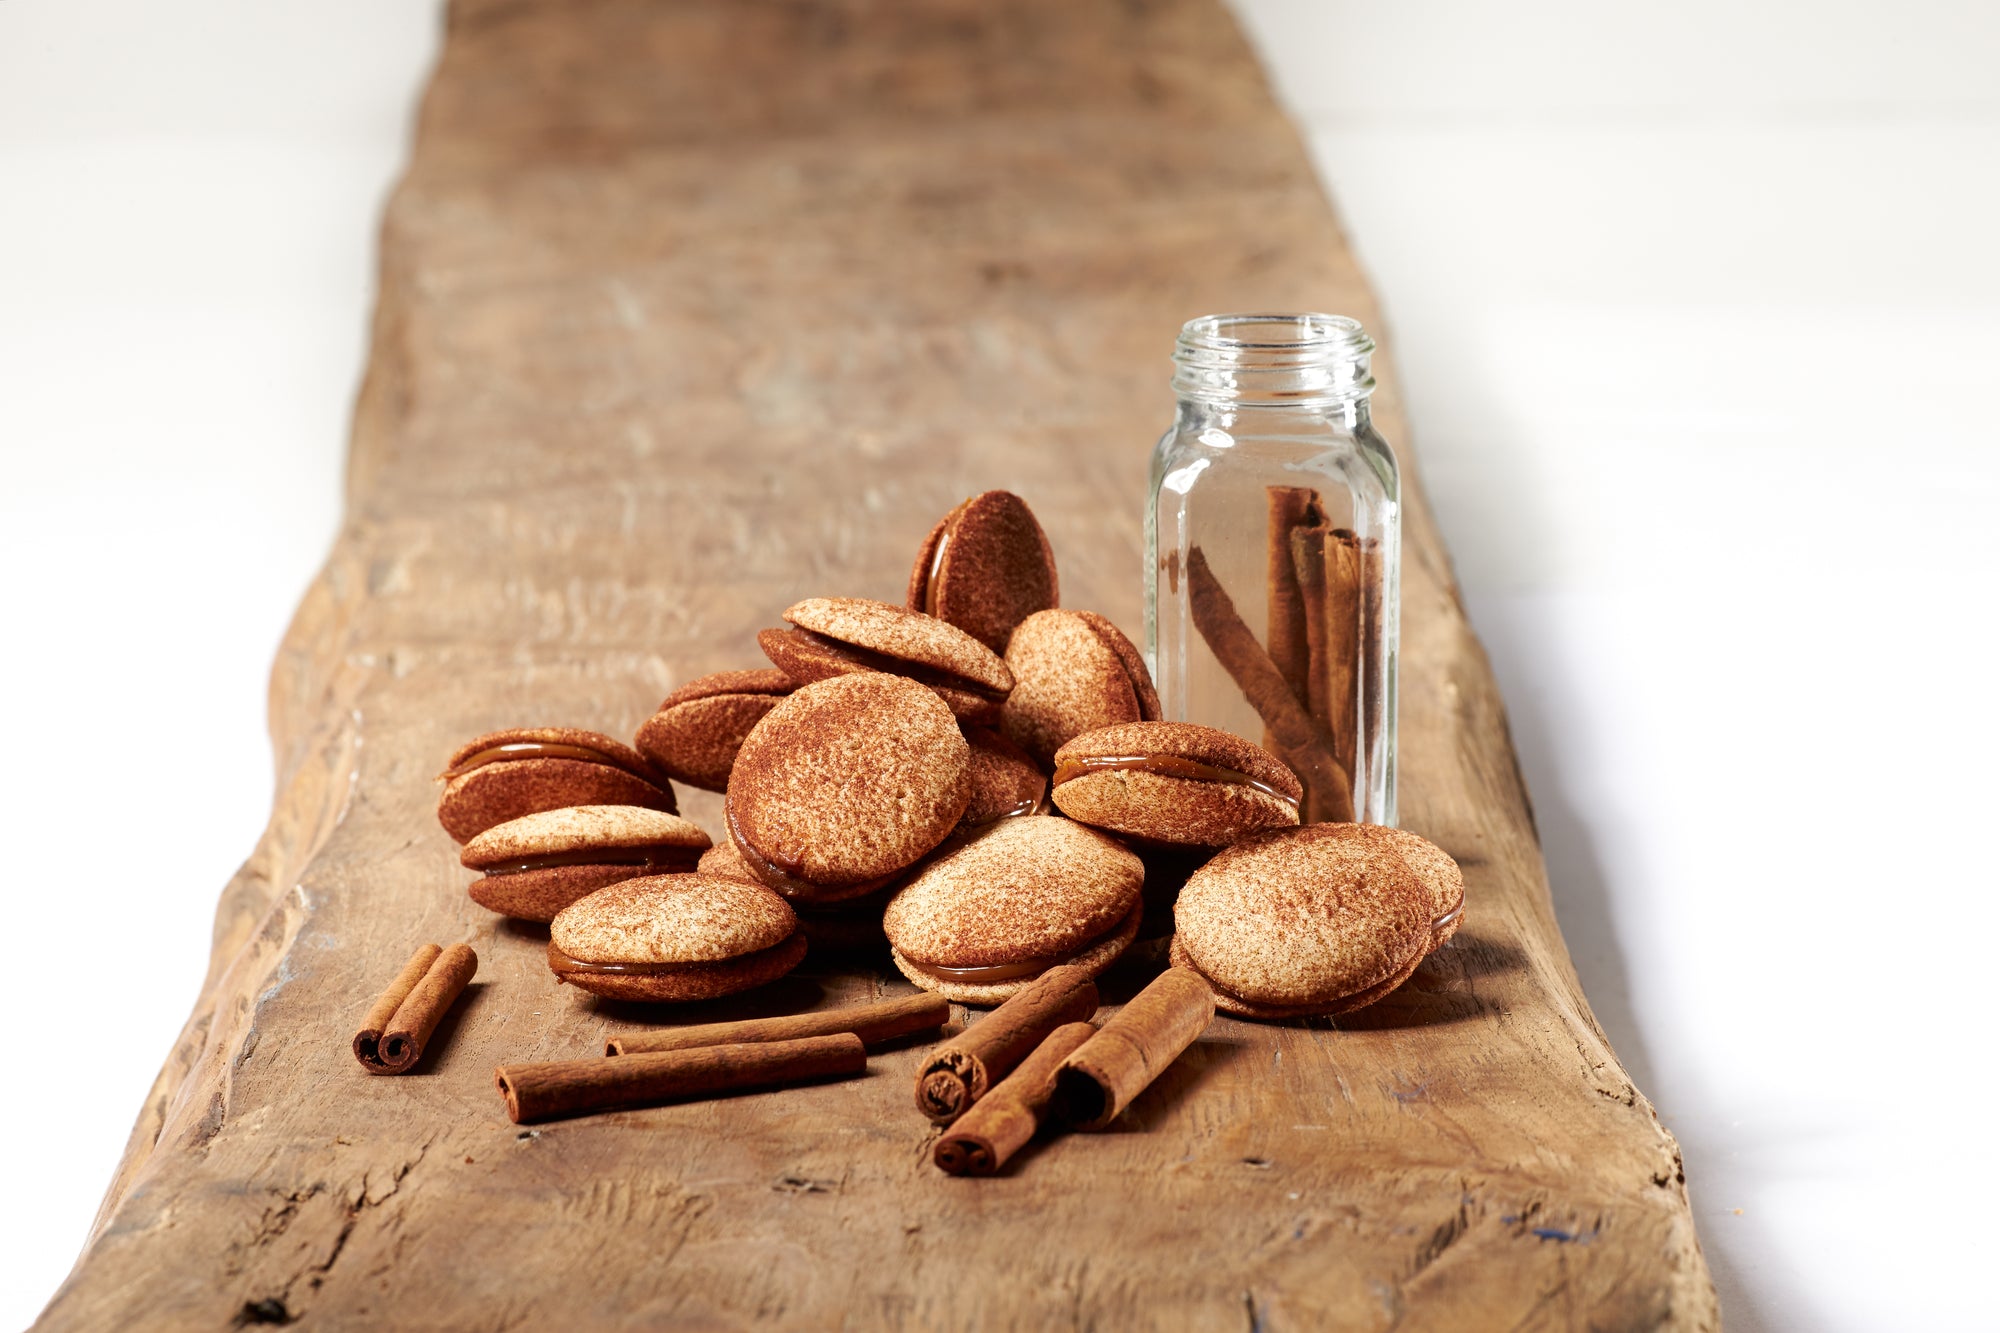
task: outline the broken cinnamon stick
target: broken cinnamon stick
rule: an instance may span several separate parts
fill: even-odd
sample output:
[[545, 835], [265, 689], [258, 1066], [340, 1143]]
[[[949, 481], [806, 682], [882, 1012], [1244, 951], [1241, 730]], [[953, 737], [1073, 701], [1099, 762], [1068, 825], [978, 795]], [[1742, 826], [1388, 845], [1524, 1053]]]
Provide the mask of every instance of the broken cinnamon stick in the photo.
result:
[[438, 1023], [467, 986], [478, 968], [476, 953], [464, 943], [445, 948], [433, 944], [422, 946], [369, 1010], [351, 1044], [357, 1060], [372, 1074], [400, 1074], [415, 1066]]
[[624, 1034], [607, 1041], [607, 1057], [731, 1044], [781, 1041], [851, 1032], [869, 1046], [942, 1026], [950, 1017], [950, 1002], [941, 995], [923, 992], [868, 1005], [799, 1014]]
[[1046, 1118], [1054, 1094], [1056, 1072], [1066, 1058], [1098, 1031], [1090, 1022], [1075, 1022], [1058, 1027], [1047, 1036], [1024, 1061], [944, 1133], [933, 1147], [934, 1164], [952, 1175], [993, 1175], [1031, 1138]]
[[517, 1124], [706, 1097], [726, 1092], [856, 1074], [866, 1070], [866, 1053], [862, 1040], [850, 1032], [792, 1040], [744, 1043], [624, 1055], [618, 1058], [511, 1064], [497, 1067], [494, 1075], [512, 1121]]
[[1350, 792], [1345, 774], [1332, 759], [1330, 739], [1316, 725], [1282, 677], [1273, 661], [1242, 619], [1228, 593], [1211, 570], [1201, 547], [1192, 547], [1186, 560], [1191, 616], [1200, 635], [1267, 726], [1272, 750], [1310, 787], [1317, 786], [1333, 793]]
[[1207, 1029], [1214, 1017], [1214, 992], [1200, 976], [1185, 968], [1169, 967], [1064, 1061], [1056, 1075], [1055, 1114], [1080, 1130], [1101, 1130], [1107, 1126]]
[[1089, 1018], [1098, 1006], [1097, 988], [1087, 968], [1066, 964], [1047, 971], [1007, 999], [988, 1016], [937, 1047], [917, 1075], [915, 1094], [917, 1107], [938, 1124], [948, 1124], [967, 1111], [1059, 1025]]

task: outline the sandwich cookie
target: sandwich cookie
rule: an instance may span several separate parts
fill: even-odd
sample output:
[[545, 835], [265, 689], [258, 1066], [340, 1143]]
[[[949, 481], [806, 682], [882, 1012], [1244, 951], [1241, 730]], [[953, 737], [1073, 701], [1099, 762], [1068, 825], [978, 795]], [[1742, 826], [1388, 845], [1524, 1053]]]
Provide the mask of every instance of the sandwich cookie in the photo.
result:
[[962, 730], [970, 747], [971, 798], [959, 825], [960, 831], [968, 831], [1000, 819], [1046, 812], [1047, 777], [1030, 756], [994, 729], [969, 727]]
[[[1225, 849], [1189, 878], [1179, 897], [1171, 962], [1202, 974], [1216, 993], [1218, 1008], [1241, 1017], [1278, 1020], [1345, 1013], [1375, 1002], [1403, 983], [1452, 930], [1463, 902], [1440, 914], [1440, 900], [1450, 889], [1437, 856], [1368, 833], [1352, 824], [1318, 824], [1250, 837]], [[1408, 857], [1413, 851], [1435, 879], [1429, 882]]]
[[995, 490], [971, 497], [952, 510], [930, 531], [912, 569], [906, 599], [907, 609], [939, 618], [968, 632], [997, 653], [1004, 652], [1015, 626], [1033, 613], [1059, 605], [1057, 570], [1047, 536], [1024, 501], [1010, 492]]
[[767, 668], [717, 673], [688, 682], [670, 693], [636, 735], [634, 747], [670, 779], [718, 793], [726, 789], [728, 774], [744, 738], [772, 707], [795, 688], [795, 682], [783, 671]]
[[1113, 839], [1068, 820], [1048, 815], [1001, 820], [934, 859], [902, 886], [888, 904], [883, 923], [897, 968], [916, 985], [969, 1005], [996, 1005], [1058, 964], [1074, 964], [1099, 974], [1130, 946], [1140, 922], [1143, 867], [1138, 857]]
[[789, 897], [819, 903], [859, 897], [881, 888], [952, 833], [971, 797], [970, 749], [948, 707], [929, 689], [901, 676], [869, 672], [806, 684], [772, 710], [744, 742], [728, 785], [725, 810], [731, 839], [754, 877]]
[[974, 724], [994, 721], [1015, 680], [1003, 660], [978, 639], [942, 620], [881, 602], [857, 598], [812, 598], [792, 605], [783, 615], [795, 628], [764, 630], [758, 636], [759, 645], [776, 665], [802, 684], [848, 674], [879, 672], [915, 680], [934, 691], [959, 718]]
[[467, 889], [472, 900], [489, 909], [516, 919], [547, 922], [576, 900], [610, 884], [637, 877], [691, 871], [711, 843], [702, 829], [679, 816], [636, 806], [589, 805], [535, 813], [491, 827], [470, 840], [461, 851], [461, 864], [484, 875]]
[[521, 728], [485, 734], [454, 752], [439, 780], [445, 783], [438, 802], [439, 823], [460, 844], [491, 827], [528, 814], [580, 805], [634, 805], [675, 814], [678, 808], [668, 780], [635, 751], [601, 733], [571, 728]]
[[1140, 652], [1108, 619], [1092, 611], [1048, 610], [1027, 617], [1015, 631], [1004, 658], [1016, 681], [1002, 709], [1002, 730], [1046, 767], [1052, 765], [1054, 753], [1075, 736], [1112, 725], [1161, 719], [1160, 701]]
[[1233, 734], [1196, 724], [1154, 721], [1109, 727], [1079, 736], [1058, 750], [1051, 796], [1057, 807], [1074, 819], [1121, 834], [1179, 846], [1223, 846], [1255, 832], [1298, 824], [1302, 786], [1288, 766], [1264, 749]]
[[[886, 945], [881, 923], [889, 892], [885, 887], [860, 897], [830, 902], [815, 902], [796, 897], [788, 899], [813, 952], [856, 954], [880, 949]], [[724, 841], [702, 854], [697, 870], [701, 873], [761, 885], [732, 841]]]
[[557, 914], [550, 928], [549, 963], [558, 980], [603, 997], [627, 1001], [680, 1002], [715, 998], [763, 985], [790, 972], [806, 954], [806, 944], [791, 908], [776, 894], [759, 886], [694, 873], [631, 879], [593, 892]]

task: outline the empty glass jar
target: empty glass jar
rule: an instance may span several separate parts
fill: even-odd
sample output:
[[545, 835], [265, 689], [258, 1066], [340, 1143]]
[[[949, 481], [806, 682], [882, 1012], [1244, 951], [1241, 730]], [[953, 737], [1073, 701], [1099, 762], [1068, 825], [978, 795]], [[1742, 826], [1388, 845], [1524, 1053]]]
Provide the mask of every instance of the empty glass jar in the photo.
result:
[[1356, 320], [1322, 314], [1205, 316], [1183, 326], [1174, 355], [1177, 417], [1154, 451], [1146, 522], [1145, 645], [1166, 718], [1216, 726], [1259, 742], [1288, 762], [1306, 786], [1301, 819], [1394, 823], [1400, 488], [1394, 455], [1369, 420], [1371, 340]]

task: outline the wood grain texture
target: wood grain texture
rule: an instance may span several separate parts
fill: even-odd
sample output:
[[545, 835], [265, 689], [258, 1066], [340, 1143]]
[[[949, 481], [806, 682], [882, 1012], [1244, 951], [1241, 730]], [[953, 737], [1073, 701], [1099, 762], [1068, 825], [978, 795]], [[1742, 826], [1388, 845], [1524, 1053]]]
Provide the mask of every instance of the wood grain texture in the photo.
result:
[[[411, 168], [386, 212], [373, 355], [355, 425], [345, 529], [282, 647], [270, 695], [280, 790], [267, 834], [222, 897], [205, 991], [143, 1112], [86, 1251], [43, 1317], [45, 1328], [218, 1328], [245, 1314], [343, 1327], [776, 1326], [808, 1327], [1710, 1328], [1717, 1320], [1673, 1145], [1596, 1027], [1562, 947], [1498, 696], [1411, 472], [1405, 572], [1402, 811], [1466, 869], [1467, 925], [1390, 1001], [1322, 1030], [1220, 1022], [1108, 1132], [1031, 1148], [994, 1180], [946, 1179], [928, 1162], [931, 1133], [908, 1103], [921, 1045], [882, 1054], [854, 1081], [517, 1129], [492, 1087], [497, 1063], [592, 1056], [642, 1017], [553, 985], [538, 930], [501, 924], [467, 900], [454, 848], [432, 820], [433, 773], [464, 738], [504, 725], [571, 724], [628, 736], [674, 684], [759, 660], [752, 634], [804, 595], [900, 596], [913, 552], [936, 517], [968, 493], [1003, 486], [1029, 498], [1055, 541], [1066, 602], [1136, 628], [1144, 465], [1169, 410], [1167, 350], [1182, 319], [1221, 309], [1316, 307], [1381, 322], [1294, 136], [1217, 0], [820, 0], [463, 0], [425, 104]], [[381, 979], [424, 940], [475, 946], [482, 971], [413, 1075], [370, 1079], [346, 1048]], [[904, 992], [887, 977], [818, 971], [698, 1021]], [[1377, 417], [1411, 464], [1394, 379], [1383, 365]], [[717, 831], [718, 798], [686, 791], [689, 816]]]

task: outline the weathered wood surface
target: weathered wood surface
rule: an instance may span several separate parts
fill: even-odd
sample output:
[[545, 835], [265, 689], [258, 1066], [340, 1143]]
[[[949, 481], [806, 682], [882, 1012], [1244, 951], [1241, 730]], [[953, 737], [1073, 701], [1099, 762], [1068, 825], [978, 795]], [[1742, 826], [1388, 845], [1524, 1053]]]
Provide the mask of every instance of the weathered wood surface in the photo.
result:
[[[1672, 1143], [1596, 1028], [1562, 947], [1498, 697], [1413, 478], [1405, 587], [1403, 812], [1467, 869], [1467, 927], [1391, 1001], [1326, 1031], [1222, 1023], [1110, 1133], [1036, 1148], [998, 1180], [942, 1178], [908, 1094], [918, 1049], [889, 1054], [861, 1081], [517, 1130], [491, 1078], [497, 1062], [590, 1055], [645, 1018], [555, 988], [536, 932], [499, 924], [467, 900], [453, 847], [432, 821], [432, 774], [459, 739], [496, 725], [563, 722], [627, 735], [674, 682], [758, 660], [751, 634], [801, 594], [895, 595], [927, 524], [965, 493], [1002, 485], [1029, 497], [1057, 543], [1066, 600], [1136, 626], [1143, 468], [1168, 409], [1165, 351], [1184, 317], [1221, 308], [1322, 308], [1380, 321], [1293, 135], [1216, 0], [821, 0], [475, 0], [457, 5], [407, 175], [387, 211], [374, 353], [355, 426], [347, 526], [281, 650], [271, 700], [281, 789], [268, 833], [221, 900], [209, 983], [139, 1122], [88, 1249], [43, 1318], [47, 1328], [220, 1327], [242, 1316], [426, 1329], [621, 1325], [934, 1327], [1711, 1327], [1717, 1317]], [[416, 1076], [369, 1078], [346, 1052], [352, 1022], [418, 941], [464, 939], [481, 952], [480, 979]], [[839, 1001], [903, 987], [880, 977], [815, 974], [767, 1002]], [[1387, 435], [1407, 445], [1391, 377], [1376, 401]], [[715, 830], [714, 799], [687, 805]]]

